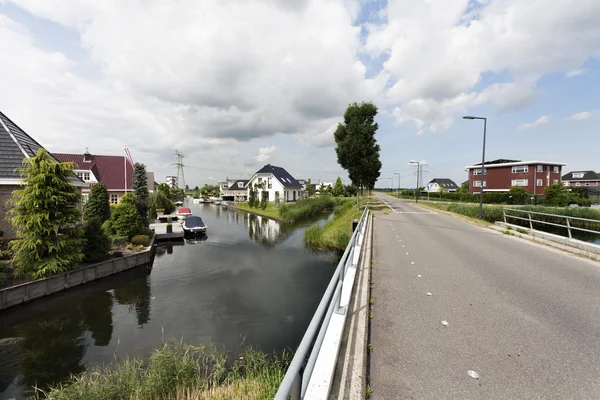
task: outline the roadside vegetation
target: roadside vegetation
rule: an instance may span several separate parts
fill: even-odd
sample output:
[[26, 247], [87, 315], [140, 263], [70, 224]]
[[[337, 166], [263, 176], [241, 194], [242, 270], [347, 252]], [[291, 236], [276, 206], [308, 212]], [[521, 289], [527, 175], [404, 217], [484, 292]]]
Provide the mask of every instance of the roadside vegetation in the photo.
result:
[[264, 353], [254, 348], [246, 348], [238, 358], [231, 361], [225, 352], [217, 349], [213, 346], [193, 346], [175, 341], [170, 341], [157, 350], [147, 359], [137, 358], [127, 359], [112, 365], [92, 367], [81, 375], [75, 376], [65, 383], [44, 392], [37, 390], [36, 399], [46, 398], [56, 400], [98, 400], [111, 399], [115, 400], [162, 399], [176, 400], [213, 399], [273, 399], [292, 357], [290, 353], [286, 352], [280, 356]]
[[251, 208], [248, 202], [237, 202], [236, 205], [238, 209], [249, 212], [268, 217], [273, 219], [280, 220], [281, 218], [279, 214], [279, 209], [275, 204], [271, 203], [267, 203], [267, 205], [264, 209], [260, 208]]
[[313, 226], [305, 231], [304, 241], [307, 246], [315, 251], [334, 251], [339, 254], [343, 253], [351, 238], [352, 234], [352, 220], [360, 218], [365, 207], [361, 205], [360, 209], [354, 206], [353, 202], [347, 202], [336, 210], [334, 218], [323, 226]]

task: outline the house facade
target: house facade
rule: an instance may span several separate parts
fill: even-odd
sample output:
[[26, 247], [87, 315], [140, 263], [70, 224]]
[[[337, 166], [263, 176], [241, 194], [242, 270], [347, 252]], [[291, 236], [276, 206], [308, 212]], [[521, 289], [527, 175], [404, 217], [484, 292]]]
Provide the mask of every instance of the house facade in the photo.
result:
[[468, 171], [469, 181], [469, 192], [478, 194], [481, 190], [481, 180], [482, 174], [484, 175], [483, 192], [504, 191], [509, 191], [511, 187], [515, 186], [522, 187], [530, 193], [534, 195], [544, 193], [544, 189], [554, 184], [561, 182], [561, 174], [562, 168], [566, 163], [541, 161], [524, 161], [516, 160], [499, 159], [486, 162], [482, 171], [481, 163], [465, 167]]
[[253, 175], [249, 181], [247, 187], [247, 195], [249, 199], [249, 193], [250, 187], [254, 187], [255, 184], [260, 185], [264, 185], [264, 189], [268, 194], [268, 201], [272, 202], [277, 200], [277, 193], [281, 202], [296, 201], [301, 198], [302, 186], [300, 183], [283, 168], [267, 164]]
[[454, 192], [458, 189], [458, 185], [450, 179], [444, 178], [435, 178], [429, 182], [426, 186], [426, 191], [428, 192], [435, 193], [443, 191], [446, 192]]
[[84, 199], [84, 204], [87, 199], [93, 185], [100, 182], [106, 186], [109, 196], [109, 200], [110, 204], [118, 204], [125, 194], [133, 191], [133, 166], [127, 161], [125, 156], [94, 155], [87, 151], [82, 154], [54, 153], [53, 156], [62, 162], [71, 162], [76, 165], [75, 172], [86, 184], [82, 192]]
[[221, 200], [228, 201], [239, 201], [243, 202], [248, 200], [248, 192], [247, 185], [250, 180], [238, 179], [230, 179], [228, 178], [224, 181], [219, 183], [221, 198]]
[[[0, 111], [0, 200], [1, 204], [0, 213], [0, 230], [5, 237], [10, 237], [14, 236], [14, 230], [10, 222], [5, 219], [6, 215], [10, 208], [9, 200], [11, 200], [13, 191], [22, 188], [22, 180], [18, 169], [22, 167], [24, 159], [34, 157], [39, 149], [43, 147], [4, 114]], [[87, 185], [73, 175], [72, 183], [81, 190]]]
[[562, 181], [565, 186], [573, 186], [596, 187], [600, 187], [600, 173], [596, 173], [595, 171], [588, 170], [590, 171], [576, 171], [570, 172], [562, 176]]

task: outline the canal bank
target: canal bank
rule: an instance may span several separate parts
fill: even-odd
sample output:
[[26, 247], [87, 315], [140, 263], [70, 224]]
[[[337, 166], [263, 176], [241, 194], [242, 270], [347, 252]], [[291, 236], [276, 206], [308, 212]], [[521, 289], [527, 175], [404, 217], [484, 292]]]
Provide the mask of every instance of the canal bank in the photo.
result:
[[[94, 364], [107, 364], [131, 356], [147, 356], [169, 338], [182, 338], [186, 343], [197, 345], [211, 343], [236, 355], [246, 345], [257, 346], [266, 352], [278, 352], [297, 346], [335, 268], [335, 256], [328, 254], [314, 254], [303, 246], [303, 232], [308, 227], [323, 220], [290, 225], [208, 204], [188, 204], [196, 216], [200, 215], [209, 227], [208, 235], [201, 240], [189, 240], [157, 246], [152, 269], [143, 268], [123, 273], [26, 305], [0, 313], [0, 340], [10, 357], [0, 356], [0, 398], [22, 397], [23, 389], [37, 381], [42, 387], [52, 382], [57, 382]], [[43, 354], [36, 361], [30, 357], [34, 354]]]

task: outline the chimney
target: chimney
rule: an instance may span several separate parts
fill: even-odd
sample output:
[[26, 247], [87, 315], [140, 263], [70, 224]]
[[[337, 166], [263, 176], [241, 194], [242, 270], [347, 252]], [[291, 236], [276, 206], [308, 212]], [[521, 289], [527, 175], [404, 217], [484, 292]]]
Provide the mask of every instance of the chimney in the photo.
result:
[[92, 160], [92, 156], [89, 152], [87, 147], [86, 150], [84, 154], [84, 158], [83, 161], [86, 162], [91, 162]]

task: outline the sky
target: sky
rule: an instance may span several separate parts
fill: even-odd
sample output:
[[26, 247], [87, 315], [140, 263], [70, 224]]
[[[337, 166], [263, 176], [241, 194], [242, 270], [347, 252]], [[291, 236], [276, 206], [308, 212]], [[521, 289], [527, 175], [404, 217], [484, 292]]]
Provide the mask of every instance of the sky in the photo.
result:
[[415, 187], [416, 178], [410, 160], [425, 161], [423, 183], [435, 178], [451, 178], [459, 184], [467, 178], [464, 167], [481, 161], [483, 122], [462, 119], [463, 114], [487, 117], [486, 161], [498, 158], [566, 162], [565, 170], [600, 170], [600, 2], [596, 0], [226, 0], [128, 0], [0, 0], [0, 40], [2, 88], [0, 110], [51, 152], [64, 152], [122, 155], [127, 145], [135, 161], [144, 162], [160, 183], [168, 175], [176, 175], [176, 149], [184, 154], [185, 178], [190, 187], [229, 178], [247, 178], [266, 163], [285, 167], [295, 178], [330, 183], [339, 176], [348, 184], [347, 174], [337, 163], [333, 133], [349, 103], [371, 101], [379, 107], [377, 140], [381, 147], [382, 171], [376, 186]]

